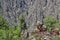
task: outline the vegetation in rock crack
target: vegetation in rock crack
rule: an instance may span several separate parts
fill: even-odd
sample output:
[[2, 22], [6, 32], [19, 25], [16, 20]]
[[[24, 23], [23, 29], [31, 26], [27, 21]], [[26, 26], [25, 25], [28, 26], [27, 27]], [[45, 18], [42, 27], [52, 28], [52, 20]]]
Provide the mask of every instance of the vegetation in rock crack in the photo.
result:
[[[8, 24], [8, 21], [6, 21], [3, 16], [0, 16], [0, 40], [27, 40], [26, 36], [27, 36], [27, 27], [26, 27], [26, 23], [24, 18], [24, 16], [22, 16], [20, 17], [20, 22], [19, 23], [18, 26], [14, 26], [14, 28], [13, 29], [9, 28], [9, 24]], [[60, 40], [60, 38], [58, 33], [60, 32], [60, 20], [57, 20], [54, 18], [53, 17], [47, 17], [44, 19], [44, 25], [42, 27], [40, 27], [41, 24], [40, 23], [38, 27], [39, 27], [39, 31], [36, 32], [37, 35], [36, 36], [34, 36], [35, 34], [31, 36], [34, 36], [33, 38], [34, 40], [44, 40], [44, 39], [47, 39], [47, 40], [49, 39], [49, 37], [52, 37], [51, 40]], [[49, 34], [46, 33], [51, 33], [51, 35], [49, 36]], [[44, 25], [47, 27], [44, 27]], [[48, 39], [47, 39], [48, 36]], [[46, 29], [46, 30], [45, 29]], [[56, 36], [57, 35], [57, 36]], [[55, 36], [56, 36], [56, 37]], [[24, 37], [24, 38], [23, 38]], [[31, 39], [32, 40], [32, 39]]]
[[9, 25], [7, 21], [1, 16], [0, 17], [0, 40], [22, 40], [21, 37], [21, 29], [23, 25], [24, 27], [24, 19], [22, 19], [23, 17], [20, 19], [20, 24], [18, 26], [14, 26], [14, 28], [13, 29], [9, 28]]

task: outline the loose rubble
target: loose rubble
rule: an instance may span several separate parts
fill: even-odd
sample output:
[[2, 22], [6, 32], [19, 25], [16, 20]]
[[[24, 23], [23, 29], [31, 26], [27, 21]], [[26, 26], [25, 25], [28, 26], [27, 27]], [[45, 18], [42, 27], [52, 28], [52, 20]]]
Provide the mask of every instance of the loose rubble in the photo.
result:
[[48, 32], [46, 26], [42, 24], [41, 25], [39, 21], [38, 21], [34, 32], [32, 32], [34, 31], [30, 32], [30, 36], [28, 33], [29, 37], [27, 38], [26, 39], [27, 35], [27, 31], [25, 30], [22, 34], [22, 40], [51, 40], [51, 38], [55, 38], [55, 37], [59, 36], [59, 28], [55, 28], [50, 32]]

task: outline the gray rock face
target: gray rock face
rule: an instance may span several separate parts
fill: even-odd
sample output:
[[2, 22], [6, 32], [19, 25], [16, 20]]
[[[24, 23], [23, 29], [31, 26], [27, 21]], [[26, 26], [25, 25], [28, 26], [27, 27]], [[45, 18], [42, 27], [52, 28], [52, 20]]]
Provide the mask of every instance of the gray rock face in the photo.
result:
[[[9, 23], [11, 27], [13, 25], [18, 25], [19, 21], [19, 16], [24, 15], [26, 23], [27, 23], [27, 27], [32, 29], [36, 26], [35, 25], [36, 21], [41, 20], [39, 21], [43, 22], [43, 20], [45, 17], [52, 16], [56, 18], [56, 19], [60, 19], [60, 0], [0, 0], [0, 9], [2, 13], [2, 14], [5, 18], [5, 20], [6, 18]], [[0, 14], [1, 14], [1, 13], [0, 12]], [[31, 27], [32, 27], [33, 28], [31, 28]]]

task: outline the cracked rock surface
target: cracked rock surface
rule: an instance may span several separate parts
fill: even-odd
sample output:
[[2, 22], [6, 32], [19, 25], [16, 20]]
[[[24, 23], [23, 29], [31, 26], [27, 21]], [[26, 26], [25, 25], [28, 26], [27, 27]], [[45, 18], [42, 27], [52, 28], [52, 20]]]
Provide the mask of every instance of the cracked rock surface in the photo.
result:
[[[28, 29], [28, 32], [34, 31], [36, 25], [35, 25], [38, 20], [40, 20], [41, 23], [44, 23], [43, 20], [45, 17], [51, 16], [57, 19], [60, 19], [60, 0], [0, 0], [0, 15], [1, 15], [8, 21], [10, 26], [12, 27], [12, 26], [20, 24], [19, 23], [19, 17], [22, 15], [24, 15], [25, 19], [27, 25], [26, 25]], [[35, 40], [34, 38], [33, 40]]]

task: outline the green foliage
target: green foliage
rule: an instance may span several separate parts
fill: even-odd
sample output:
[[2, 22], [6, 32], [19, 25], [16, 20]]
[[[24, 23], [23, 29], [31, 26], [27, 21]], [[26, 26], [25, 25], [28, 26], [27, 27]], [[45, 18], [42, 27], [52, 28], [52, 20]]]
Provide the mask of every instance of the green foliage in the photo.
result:
[[20, 18], [20, 24], [19, 25], [14, 27], [13, 29], [9, 28], [8, 23], [1, 15], [0, 18], [0, 40], [22, 40], [21, 37], [21, 27], [24, 27], [25, 23], [25, 20], [23, 16]]
[[23, 27], [25, 26], [25, 19], [23, 15], [22, 16], [21, 18], [20, 16], [20, 26]]
[[5, 38], [6, 38], [6, 35], [5, 30], [0, 29], [0, 39]]
[[54, 37], [56, 38], [52, 38], [51, 40], [60, 40], [60, 37]]
[[54, 18], [52, 17], [48, 17], [44, 19], [44, 23], [47, 27], [49, 32], [50, 31], [54, 28], [54, 27], [57, 22], [58, 21]]
[[9, 31], [9, 39], [12, 40], [20, 40], [21, 39], [20, 32], [21, 32], [20, 27], [15, 27], [17, 28], [12, 30], [11, 28]]
[[58, 22], [55, 24], [55, 27], [58, 27], [60, 31], [60, 19], [56, 21]]
[[13, 31], [14, 35], [19, 35], [20, 31], [20, 27], [18, 27]]
[[1, 16], [0, 17], [0, 30], [1, 28], [6, 29], [7, 28], [8, 30], [8, 24], [5, 19]]
[[[22, 40], [21, 37], [21, 31], [22, 29], [20, 28], [25, 28], [26, 26], [26, 24], [24, 16], [23, 15], [20, 19], [20, 24], [17, 26], [16, 26], [12, 29], [9, 28], [8, 23], [1, 15], [0, 17], [0, 40]], [[48, 31], [51, 31], [51, 28], [52, 30], [55, 26], [56, 27], [60, 28], [60, 20], [56, 20], [56, 19], [52, 17], [48, 17], [44, 19], [44, 23], [48, 29]], [[57, 38], [53, 38], [52, 40], [60, 40], [60, 37], [55, 37]], [[36, 40], [40, 39], [39, 40], [41, 39], [38, 37], [37, 36]]]

